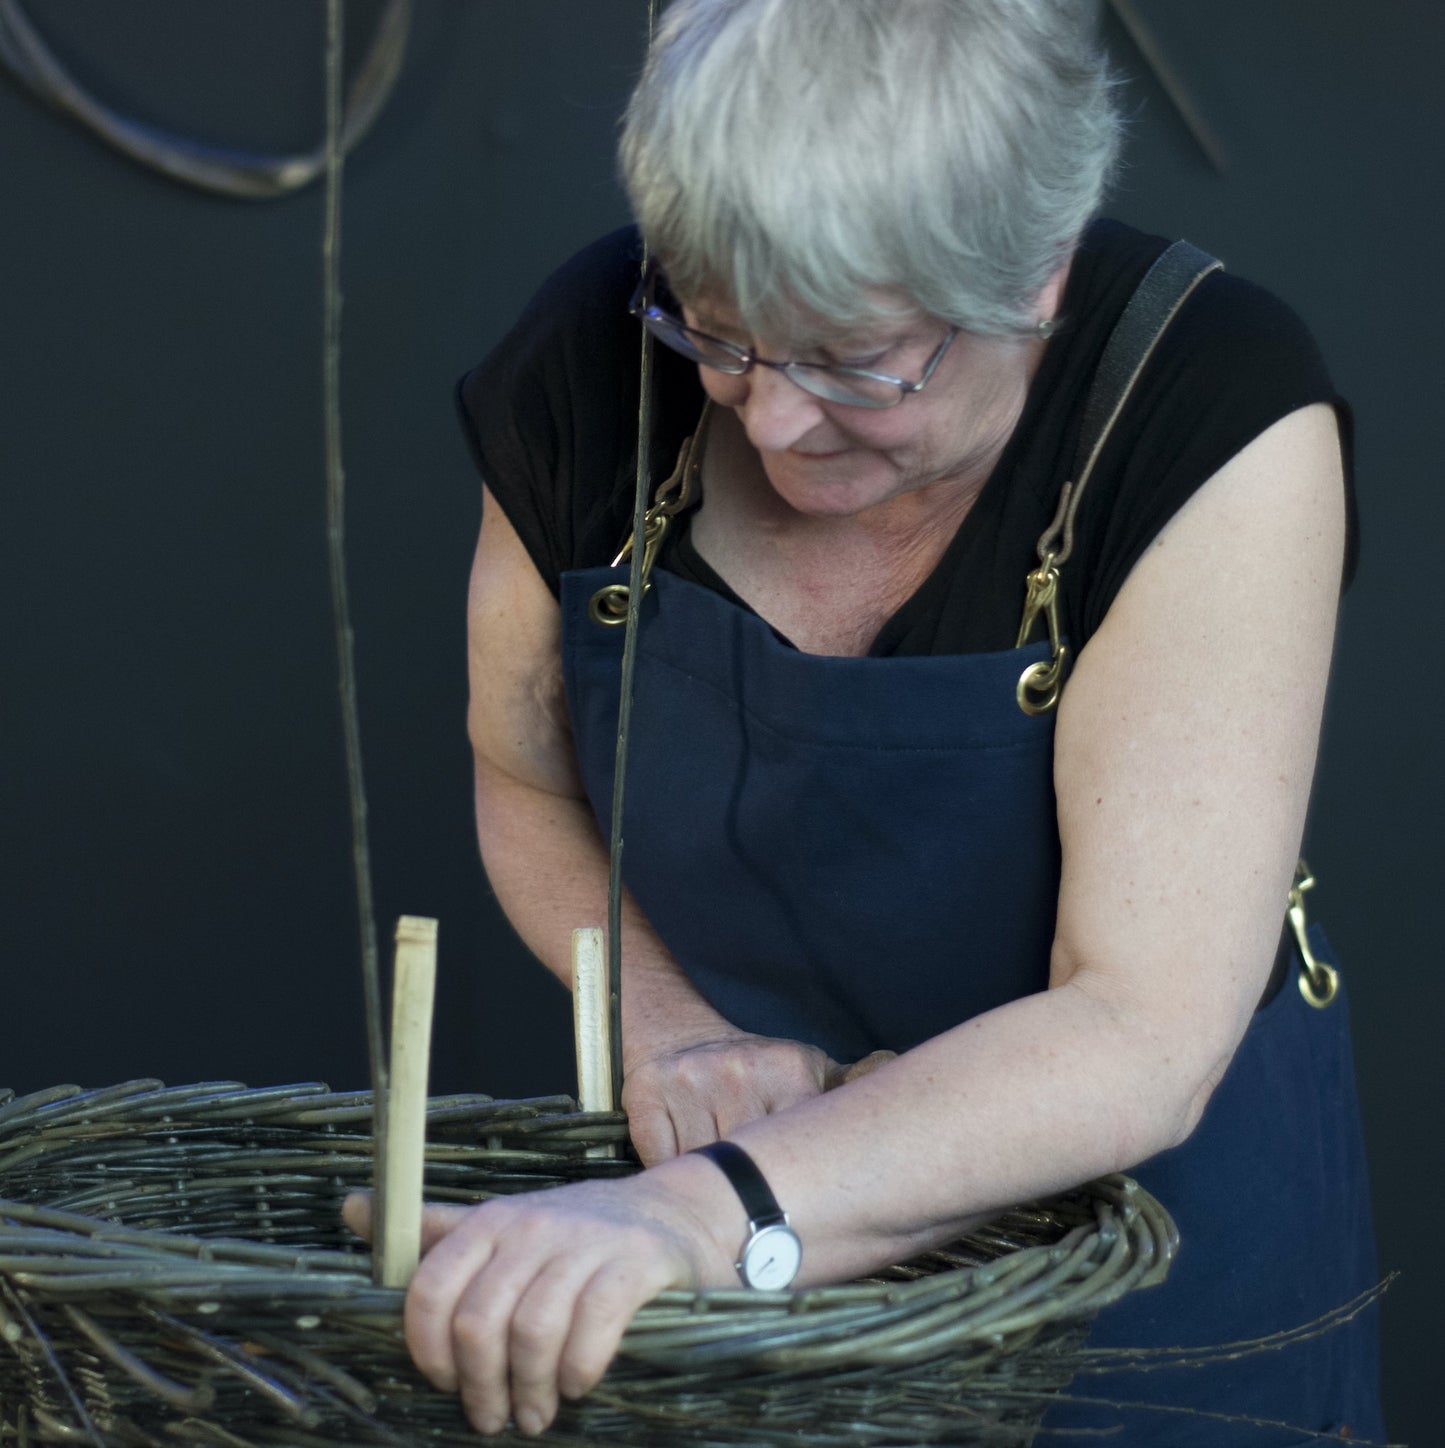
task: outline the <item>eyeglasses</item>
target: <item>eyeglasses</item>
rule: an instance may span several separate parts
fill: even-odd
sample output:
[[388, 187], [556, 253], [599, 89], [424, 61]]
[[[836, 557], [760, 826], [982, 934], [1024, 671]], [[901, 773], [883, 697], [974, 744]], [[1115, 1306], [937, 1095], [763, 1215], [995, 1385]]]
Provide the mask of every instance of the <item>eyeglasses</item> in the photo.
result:
[[922, 391], [960, 330], [952, 326], [927, 362], [919, 379], [912, 381], [869, 369], [838, 364], [767, 360], [743, 347], [686, 325], [682, 318], [656, 304], [657, 269], [648, 268], [629, 303], [629, 312], [659, 341], [691, 361], [732, 376], [746, 375], [755, 365], [777, 370], [807, 393], [832, 403], [877, 409], [894, 407], [910, 395]]

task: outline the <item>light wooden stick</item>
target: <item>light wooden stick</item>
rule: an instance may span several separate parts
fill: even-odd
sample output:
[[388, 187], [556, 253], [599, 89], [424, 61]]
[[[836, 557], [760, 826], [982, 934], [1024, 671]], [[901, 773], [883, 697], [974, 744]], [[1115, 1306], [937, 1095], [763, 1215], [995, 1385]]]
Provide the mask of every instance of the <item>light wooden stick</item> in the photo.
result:
[[[572, 970], [575, 1038], [579, 1105], [583, 1111], [607, 1112], [616, 1109], [612, 1091], [608, 970], [602, 929], [592, 927], [574, 930], [572, 940]], [[611, 1144], [588, 1148], [588, 1156], [610, 1156], [615, 1153]]]
[[419, 1263], [428, 1075], [435, 981], [438, 922], [432, 918], [404, 916], [397, 921], [395, 940], [390, 1084], [387, 1105], [387, 1146], [381, 1185], [379, 1282], [384, 1286], [404, 1287]]

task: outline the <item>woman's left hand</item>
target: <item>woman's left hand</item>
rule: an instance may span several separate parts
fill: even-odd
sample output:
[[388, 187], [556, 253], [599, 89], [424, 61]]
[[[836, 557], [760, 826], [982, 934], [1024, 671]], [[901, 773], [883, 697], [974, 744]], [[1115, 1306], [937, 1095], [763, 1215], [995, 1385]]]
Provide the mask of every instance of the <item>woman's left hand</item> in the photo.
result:
[[[499, 1433], [510, 1418], [525, 1433], [540, 1433], [554, 1420], [560, 1397], [581, 1398], [601, 1380], [635, 1311], [667, 1288], [691, 1288], [729, 1280], [728, 1260], [684, 1195], [659, 1189], [646, 1173], [624, 1180], [584, 1182], [546, 1191], [493, 1199], [472, 1208], [430, 1204], [423, 1210], [422, 1261], [408, 1289], [405, 1308], [405, 1338], [416, 1365], [440, 1391], [459, 1391], [468, 1420], [481, 1433]], [[370, 1196], [355, 1193], [345, 1202], [344, 1219], [361, 1237], [371, 1236]]]

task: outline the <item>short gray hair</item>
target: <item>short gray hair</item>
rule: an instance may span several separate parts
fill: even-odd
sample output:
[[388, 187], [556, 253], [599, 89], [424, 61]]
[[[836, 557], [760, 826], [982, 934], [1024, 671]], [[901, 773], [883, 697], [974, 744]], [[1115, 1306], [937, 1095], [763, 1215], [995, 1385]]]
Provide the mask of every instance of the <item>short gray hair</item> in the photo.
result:
[[1098, 207], [1115, 161], [1120, 127], [1111, 77], [1095, 39], [1089, 0], [672, 0], [625, 118], [621, 149], [624, 180], [639, 224], [679, 296], [727, 298], [749, 327], [802, 310], [847, 327], [899, 314], [879, 292], [900, 291], [914, 308], [980, 334], [1011, 335], [1033, 329], [1038, 295]]

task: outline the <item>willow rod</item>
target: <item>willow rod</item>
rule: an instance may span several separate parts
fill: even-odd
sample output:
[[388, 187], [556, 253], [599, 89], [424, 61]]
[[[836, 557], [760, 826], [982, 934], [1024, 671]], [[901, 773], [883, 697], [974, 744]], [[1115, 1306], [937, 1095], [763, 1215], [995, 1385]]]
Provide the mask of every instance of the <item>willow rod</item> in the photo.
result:
[[327, 31], [325, 51], [326, 128], [323, 245], [323, 397], [329, 567], [352, 836], [352, 856], [358, 916], [368, 1046], [375, 1115], [373, 1131], [378, 1161], [384, 1161], [387, 1076], [382, 1020], [382, 1000], [356, 684], [353, 631], [346, 578], [344, 508], [345, 496], [340, 393], [340, 329], [341, 317], [340, 256], [342, 215], [344, 0], [327, 0]]
[[[626, 623], [620, 681], [620, 694], [610, 822], [607, 945], [609, 1052], [613, 1107], [620, 1108], [623, 1080], [621, 1002], [621, 919], [624, 793], [640, 608], [644, 589], [645, 519], [651, 488], [651, 439], [652, 335], [642, 328], [636, 477]], [[650, 48], [656, 22], [656, 0], [648, 0], [647, 37]], [[648, 259], [645, 238], [641, 265], [645, 273]]]

